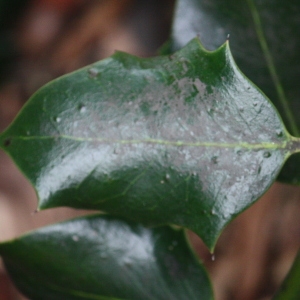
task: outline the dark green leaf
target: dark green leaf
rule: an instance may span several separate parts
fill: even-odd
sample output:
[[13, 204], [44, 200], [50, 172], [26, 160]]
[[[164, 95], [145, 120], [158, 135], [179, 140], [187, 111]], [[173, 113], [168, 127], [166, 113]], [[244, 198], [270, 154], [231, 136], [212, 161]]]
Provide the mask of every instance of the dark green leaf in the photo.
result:
[[43, 209], [58, 206], [98, 209], [151, 225], [174, 224], [189, 228], [198, 234], [211, 249], [224, 226], [265, 192], [275, 179], [285, 159], [300, 146], [287, 133], [273, 106], [257, 88], [242, 75], [234, 63], [227, 43], [212, 53], [204, 50], [196, 38], [183, 49], [173, 55], [148, 59], [143, 59], [117, 52], [112, 57], [50, 83], [35, 94], [12, 125], [1, 137], [1, 145], [13, 158], [24, 173], [36, 187], [40, 200], [39, 207]]
[[[224, 43], [230, 33], [230, 43], [234, 58], [241, 69], [272, 101], [280, 112], [289, 131], [295, 136], [300, 136], [300, 100], [299, 78], [300, 72], [300, 40], [299, 36], [300, 28], [300, 6], [298, 0], [285, 1], [277, 0], [246, 0], [242, 1], [228, 0], [212, 0], [208, 1], [198, 0], [178, 0], [175, 15], [173, 29], [173, 39], [170, 47], [173, 51], [181, 48], [198, 34], [206, 49], [214, 50]], [[282, 181], [300, 184], [300, 159], [300, 153], [290, 158], [279, 177]]]
[[290, 271], [280, 289], [276, 295], [273, 299], [274, 300], [299, 300], [300, 298], [300, 256], [299, 253]]
[[124, 299], [132, 300], [161, 299], [183, 299], [208, 300], [213, 298], [210, 282], [204, 269], [187, 245], [185, 235], [182, 230], [174, 230], [168, 227], [162, 227], [154, 229], [148, 229], [142, 226], [97, 215], [73, 220], [65, 223], [57, 224], [44, 228], [13, 241], [0, 244], [0, 253], [3, 257], [7, 270], [20, 290], [31, 299], [59, 300], [92, 299], [111, 300]]

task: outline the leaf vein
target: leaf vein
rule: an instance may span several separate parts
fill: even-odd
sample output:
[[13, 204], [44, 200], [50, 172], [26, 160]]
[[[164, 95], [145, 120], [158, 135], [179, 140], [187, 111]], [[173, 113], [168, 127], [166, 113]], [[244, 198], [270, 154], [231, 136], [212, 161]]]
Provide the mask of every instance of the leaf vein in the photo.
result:
[[203, 147], [226, 148], [248, 148], [249, 150], [272, 149], [286, 149], [288, 142], [293, 142], [290, 136], [285, 141], [278, 143], [269, 141], [269, 142], [250, 143], [246, 142], [225, 142], [203, 141], [196, 142], [182, 141], [177, 141], [148, 138], [150, 139], [134, 139], [126, 140], [121, 139], [119, 140], [99, 138], [91, 138], [79, 137], [64, 135], [60, 135], [58, 136], [30, 136], [15, 137], [15, 139], [28, 140], [35, 140], [58, 139], [58, 138], [70, 140], [77, 142], [83, 142], [115, 144], [127, 145], [144, 144], [163, 145], [167, 146], [184, 147]]

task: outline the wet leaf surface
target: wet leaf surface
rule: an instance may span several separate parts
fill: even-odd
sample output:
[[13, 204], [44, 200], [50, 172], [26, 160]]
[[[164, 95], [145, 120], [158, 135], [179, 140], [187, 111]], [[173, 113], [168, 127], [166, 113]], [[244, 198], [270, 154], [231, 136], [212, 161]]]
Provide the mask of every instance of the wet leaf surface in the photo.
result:
[[[300, 107], [300, 91], [298, 82], [300, 66], [300, 40], [299, 36], [300, 26], [299, 16], [300, 12], [300, 6], [298, 0], [294, 0], [286, 2], [278, 0], [248, 0], [244, 1], [220, 0], [205, 1], [197, 0], [178, 0], [173, 25], [173, 37], [170, 44], [171, 51], [180, 49], [195, 36], [199, 36], [203, 44], [207, 49], [214, 50], [223, 44], [229, 33], [232, 53], [239, 67], [271, 100], [279, 111], [290, 133], [295, 136], [300, 136], [300, 119], [299, 115]], [[279, 179], [283, 181], [296, 184], [300, 184], [300, 169], [296, 167], [300, 165], [300, 153], [291, 157], [286, 164], [280, 174]]]
[[77, 219], [43, 228], [12, 241], [0, 244], [0, 252], [10, 275], [20, 290], [31, 299], [59, 300], [92, 299], [138, 299], [183, 299], [208, 300], [213, 298], [210, 282], [204, 269], [192, 252], [187, 244], [185, 235], [182, 230], [174, 230], [168, 227], [161, 227], [154, 229], [148, 229], [143, 226], [97, 215]]
[[67, 206], [101, 210], [149, 225], [172, 224], [186, 227], [197, 233], [211, 250], [225, 225], [262, 195], [274, 181], [284, 162], [290, 154], [299, 150], [299, 143], [287, 133], [275, 109], [265, 96], [249, 81], [243, 76], [234, 63], [227, 42], [214, 52], [207, 52], [196, 39], [175, 54], [148, 59], [142, 59], [120, 52], [107, 59], [51, 82], [34, 94], [12, 125], [0, 137], [2, 148], [10, 155], [36, 188], [41, 209], [59, 206]]

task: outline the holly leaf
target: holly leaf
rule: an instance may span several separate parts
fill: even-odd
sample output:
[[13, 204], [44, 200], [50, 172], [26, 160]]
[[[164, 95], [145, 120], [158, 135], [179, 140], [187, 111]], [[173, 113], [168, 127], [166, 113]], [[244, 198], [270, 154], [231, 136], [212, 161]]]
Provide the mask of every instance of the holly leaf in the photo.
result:
[[234, 62], [227, 43], [214, 52], [207, 52], [196, 38], [184, 48], [173, 55], [147, 59], [139, 58], [120, 52], [105, 60], [49, 83], [33, 96], [13, 123], [0, 137], [0, 142], [4, 150], [10, 155], [36, 188], [39, 198], [39, 209], [61, 206], [100, 210], [149, 225], [174, 224], [188, 228], [197, 233], [212, 251], [218, 237], [225, 225], [262, 195], [274, 181], [284, 162], [290, 154], [299, 151], [299, 140], [292, 138], [286, 131], [274, 107], [264, 95], [239, 71]]
[[[298, 33], [300, 29], [300, 24], [299, 20], [300, 8], [298, 0], [284, 1], [276, 0], [268, 1], [248, 0], [244, 1], [218, 0], [207, 1], [195, 0], [178, 0], [174, 17], [172, 38], [169, 44], [169, 51], [174, 51], [180, 49], [195, 36], [199, 36], [204, 46], [211, 51], [223, 44], [229, 34], [232, 53], [238, 65], [245, 74], [249, 78], [270, 98], [280, 113], [290, 133], [295, 136], [300, 137], [300, 120], [299, 116], [300, 106], [300, 91], [298, 82], [300, 66], [300, 39]], [[296, 184], [300, 184], [300, 169], [296, 166], [300, 166], [300, 154], [296, 154], [289, 159], [279, 176], [280, 181]]]
[[77, 219], [43, 228], [12, 241], [0, 244], [0, 254], [10, 275], [21, 292], [31, 299], [61, 300], [90, 299], [113, 300], [120, 299], [185, 299], [206, 300], [213, 299], [212, 289], [206, 272], [187, 244], [185, 235], [182, 230], [175, 230], [168, 227], [149, 229], [140, 225], [97, 215]]

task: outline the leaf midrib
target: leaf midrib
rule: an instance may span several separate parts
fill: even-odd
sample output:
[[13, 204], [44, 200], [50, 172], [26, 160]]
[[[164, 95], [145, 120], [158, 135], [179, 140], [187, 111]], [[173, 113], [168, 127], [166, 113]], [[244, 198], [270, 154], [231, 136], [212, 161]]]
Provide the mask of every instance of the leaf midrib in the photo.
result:
[[156, 139], [122, 139], [116, 140], [112, 139], [96, 138], [80, 137], [65, 135], [60, 135], [58, 136], [22, 136], [14, 137], [14, 139], [25, 140], [37, 140], [62, 139], [71, 140], [77, 142], [96, 142], [100, 143], [113, 144], [119, 144], [123, 145], [130, 144], [149, 144], [170, 146], [185, 147], [201, 147], [228, 148], [243, 148], [256, 150], [263, 149], [288, 149], [288, 142], [295, 142], [291, 139], [288, 139], [280, 143], [270, 142], [253, 143], [241, 142], [223, 143], [225, 142], [204, 142], [206, 141], [198, 142], [175, 141]]

